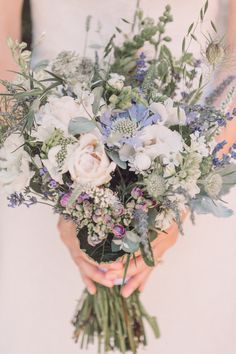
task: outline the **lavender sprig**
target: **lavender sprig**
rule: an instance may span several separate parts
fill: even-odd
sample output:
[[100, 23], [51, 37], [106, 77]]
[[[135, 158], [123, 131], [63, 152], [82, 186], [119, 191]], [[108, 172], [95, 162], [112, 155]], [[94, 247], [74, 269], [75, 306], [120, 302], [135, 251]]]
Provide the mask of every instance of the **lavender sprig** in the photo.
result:
[[134, 216], [135, 229], [138, 234], [139, 234], [140, 238], [140, 246], [142, 253], [144, 259], [147, 265], [151, 266], [155, 265], [153, 257], [153, 255], [148, 234], [148, 214], [144, 211], [139, 209], [135, 211]]

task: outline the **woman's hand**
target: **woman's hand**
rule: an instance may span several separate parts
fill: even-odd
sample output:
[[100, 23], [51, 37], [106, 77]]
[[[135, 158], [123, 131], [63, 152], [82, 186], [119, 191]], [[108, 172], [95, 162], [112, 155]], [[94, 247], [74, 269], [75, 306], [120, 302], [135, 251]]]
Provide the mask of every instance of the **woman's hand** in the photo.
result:
[[79, 268], [82, 278], [88, 290], [92, 294], [96, 294], [96, 289], [95, 282], [108, 287], [113, 287], [114, 281], [105, 277], [105, 272], [100, 270], [100, 269], [109, 271], [118, 272], [123, 269], [123, 265], [121, 262], [117, 262], [110, 264], [100, 264], [98, 268], [98, 264], [89, 259], [83, 251], [81, 251], [78, 239], [76, 235], [76, 225], [70, 220], [66, 220], [61, 216], [58, 223], [58, 228], [60, 233], [60, 237], [68, 249], [74, 261]]
[[[149, 276], [155, 267], [151, 267], [147, 266], [143, 259], [140, 253], [136, 258], [136, 262], [133, 260], [131, 260], [127, 273], [127, 277], [128, 281], [122, 288], [121, 293], [124, 297], [130, 296], [134, 291], [138, 289], [142, 291]], [[153, 253], [156, 267], [160, 263], [160, 260], [164, 254], [168, 249], [174, 245], [178, 237], [178, 233], [179, 233], [177, 224], [173, 223], [171, 227], [167, 231], [167, 233], [159, 233], [157, 238], [152, 242]], [[110, 269], [106, 274], [106, 278], [109, 279], [114, 280], [118, 278], [122, 278], [124, 273], [124, 267], [123, 269], [114, 271]]]
[[[62, 240], [68, 249], [74, 261], [79, 268], [83, 280], [88, 290], [91, 294], [95, 294], [96, 290], [95, 282], [111, 288], [117, 279], [122, 279], [124, 274], [125, 264], [121, 261], [110, 264], [101, 264], [99, 265], [91, 260], [86, 255], [80, 248], [79, 242], [76, 236], [76, 225], [71, 221], [67, 221], [62, 217], [60, 217], [58, 227], [60, 234]], [[148, 267], [140, 254], [138, 254], [135, 261], [131, 260], [127, 273], [128, 282], [123, 287], [121, 292], [124, 297], [130, 296], [136, 289], [143, 290], [146, 282], [151, 272], [153, 271], [154, 267]], [[156, 265], [158, 265], [160, 259], [166, 251], [168, 249], [176, 242], [178, 235], [178, 226], [174, 223], [167, 231], [167, 233], [159, 233], [157, 239], [152, 242], [153, 252]], [[99, 269], [107, 269], [106, 273]]]

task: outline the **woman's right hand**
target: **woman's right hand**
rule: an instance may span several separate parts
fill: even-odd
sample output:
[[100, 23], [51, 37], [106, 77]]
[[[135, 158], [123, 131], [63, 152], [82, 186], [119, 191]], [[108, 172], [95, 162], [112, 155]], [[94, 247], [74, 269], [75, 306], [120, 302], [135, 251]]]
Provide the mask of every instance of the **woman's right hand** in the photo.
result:
[[[58, 227], [61, 239], [68, 249], [70, 253], [72, 258], [76, 264], [79, 268], [81, 276], [88, 290], [92, 294], [96, 294], [96, 287], [95, 282], [110, 288], [113, 287], [115, 279], [117, 278], [117, 273], [119, 273], [123, 267], [122, 262], [117, 262], [110, 264], [101, 264], [99, 265], [90, 259], [88, 257], [80, 248], [79, 242], [76, 233], [76, 225], [70, 220], [66, 220], [61, 216], [58, 223]], [[105, 275], [105, 270], [111, 270], [114, 275], [114, 279], [107, 279]]]

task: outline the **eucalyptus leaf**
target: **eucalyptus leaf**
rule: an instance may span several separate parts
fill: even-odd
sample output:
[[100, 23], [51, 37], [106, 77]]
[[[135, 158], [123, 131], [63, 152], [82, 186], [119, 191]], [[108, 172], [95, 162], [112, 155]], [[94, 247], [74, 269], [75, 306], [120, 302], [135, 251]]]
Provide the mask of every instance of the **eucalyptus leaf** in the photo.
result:
[[230, 164], [225, 167], [218, 170], [217, 171], [221, 176], [223, 181], [222, 188], [220, 194], [222, 196], [228, 194], [232, 187], [234, 187], [236, 184], [236, 165], [234, 164]]
[[111, 151], [107, 150], [107, 154], [110, 158], [110, 159], [116, 163], [116, 165], [123, 169], [126, 169], [127, 167], [127, 166], [126, 162], [122, 161], [119, 157], [119, 154], [115, 151]]
[[148, 223], [149, 227], [153, 228], [155, 225], [155, 221], [157, 214], [157, 210], [154, 208], [150, 209], [149, 208], [148, 215]]
[[[151, 245], [150, 240], [148, 239], [145, 245], [141, 243], [140, 244], [140, 248], [142, 256], [146, 264], [150, 267], [154, 267], [155, 265], [154, 256], [153, 258], [153, 253]], [[148, 247], [148, 251], [147, 253], [146, 247]]]
[[122, 240], [113, 239], [111, 245], [112, 252], [119, 252], [122, 248]]
[[93, 121], [83, 117], [74, 117], [76, 118], [72, 118], [70, 122], [69, 121], [68, 133], [75, 136], [83, 133], [87, 133], [95, 129], [96, 127], [96, 123]]
[[233, 210], [230, 209], [224, 206], [222, 203], [213, 201], [212, 199], [206, 196], [202, 196], [201, 198], [197, 198], [191, 201], [191, 206], [196, 213], [199, 214], [212, 214], [217, 217], [229, 217], [233, 215]]
[[95, 87], [92, 92], [94, 96], [94, 101], [92, 106], [93, 114], [96, 116], [100, 107], [101, 100], [102, 96], [104, 90], [102, 86], [97, 86], [99, 87]]
[[137, 251], [139, 249], [140, 243], [140, 238], [135, 232], [131, 231], [127, 231], [123, 239], [122, 240], [122, 248], [125, 252], [129, 253], [133, 253]]

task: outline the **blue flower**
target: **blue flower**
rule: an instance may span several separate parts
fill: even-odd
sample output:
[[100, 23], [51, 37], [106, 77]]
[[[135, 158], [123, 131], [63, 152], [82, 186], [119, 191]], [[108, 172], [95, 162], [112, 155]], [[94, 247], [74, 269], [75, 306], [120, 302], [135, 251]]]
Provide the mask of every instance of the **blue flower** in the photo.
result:
[[109, 113], [111, 112], [105, 112], [100, 119], [102, 131], [103, 136], [104, 136], [109, 144], [117, 143], [121, 144], [128, 143], [133, 146], [138, 144], [138, 133], [145, 127], [157, 123], [160, 118], [160, 114], [154, 114], [146, 107], [142, 104], [134, 103], [130, 106], [132, 107], [124, 111], [118, 112]]

